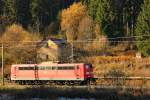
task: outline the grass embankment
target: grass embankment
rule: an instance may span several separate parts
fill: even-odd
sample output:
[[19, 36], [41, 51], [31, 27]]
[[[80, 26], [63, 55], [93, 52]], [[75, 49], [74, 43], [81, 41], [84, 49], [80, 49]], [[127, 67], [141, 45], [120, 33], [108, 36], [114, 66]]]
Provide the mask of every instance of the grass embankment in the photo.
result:
[[44, 98], [42, 99], [49, 98], [51, 100], [55, 100], [59, 97], [72, 98], [95, 98], [97, 100], [132, 100], [139, 100], [140, 97], [140, 100], [148, 100], [150, 97], [149, 93], [146, 91], [142, 91], [137, 89], [135, 90], [129, 89], [123, 90], [125, 89], [111, 89], [93, 88], [84, 88], [66, 87], [58, 87], [40, 86], [21, 86], [15, 85], [17, 86], [9, 86], [11, 85], [2, 87], [0, 87], [0, 94], [1, 96], [5, 94], [6, 96], [6, 93], [8, 97], [11, 97], [11, 100], [18, 99], [16, 100], [21, 100], [21, 99], [25, 100], [29, 100], [31, 98]]

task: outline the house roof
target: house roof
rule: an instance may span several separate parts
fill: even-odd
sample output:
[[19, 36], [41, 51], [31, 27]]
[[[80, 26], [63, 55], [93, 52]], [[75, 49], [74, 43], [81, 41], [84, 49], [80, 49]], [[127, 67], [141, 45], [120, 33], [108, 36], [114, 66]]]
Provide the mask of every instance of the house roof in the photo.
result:
[[48, 41], [52, 41], [55, 45], [60, 45], [66, 43], [66, 40], [53, 38], [49, 38], [45, 40], [43, 40], [37, 44], [37, 47], [42, 47], [48, 43]]
[[53, 38], [50, 38], [45, 41], [48, 41], [50, 40], [57, 44], [62, 44], [66, 42], [66, 40]]

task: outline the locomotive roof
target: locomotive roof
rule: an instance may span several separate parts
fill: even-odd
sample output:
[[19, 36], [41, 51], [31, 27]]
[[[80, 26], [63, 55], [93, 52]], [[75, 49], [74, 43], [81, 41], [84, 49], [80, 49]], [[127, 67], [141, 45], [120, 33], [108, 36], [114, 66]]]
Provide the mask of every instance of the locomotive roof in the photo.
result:
[[53, 67], [58, 66], [66, 66], [64, 65], [68, 66], [69, 64], [69, 66], [82, 65], [86, 63], [61, 63], [63, 64], [56, 63], [52, 63], [50, 64], [16, 64], [12, 65], [12, 67], [15, 66], [23, 67], [27, 67], [40, 66], [55, 66]]
[[34, 66], [38, 64], [14, 64], [11, 66], [16, 66], [25, 67]]
[[60, 65], [58, 66], [67, 65], [73, 65], [71, 66], [76, 65], [83, 65], [85, 63], [60, 63], [62, 64], [57, 63], [53, 63], [51, 64], [37, 64], [40, 65], [50, 66], [57, 65], [57, 66]]

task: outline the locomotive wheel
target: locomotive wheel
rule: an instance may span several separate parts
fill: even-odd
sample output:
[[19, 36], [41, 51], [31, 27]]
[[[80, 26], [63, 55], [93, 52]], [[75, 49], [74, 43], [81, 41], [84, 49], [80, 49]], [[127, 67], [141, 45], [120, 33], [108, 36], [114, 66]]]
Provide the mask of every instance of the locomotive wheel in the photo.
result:
[[24, 81], [22, 81], [22, 85], [25, 85], [27, 83]]
[[22, 85], [23, 84], [22, 81], [18, 81], [19, 85]]
[[79, 86], [81, 83], [82, 82], [76, 81], [74, 83], [75, 86]]

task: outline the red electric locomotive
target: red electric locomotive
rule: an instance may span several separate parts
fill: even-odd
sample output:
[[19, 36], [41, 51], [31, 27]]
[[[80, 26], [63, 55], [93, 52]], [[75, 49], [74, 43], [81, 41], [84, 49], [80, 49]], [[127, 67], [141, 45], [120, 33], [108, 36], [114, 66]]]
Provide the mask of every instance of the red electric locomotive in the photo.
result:
[[33, 82], [31, 83], [38, 82], [51, 82], [49, 81], [58, 82], [87, 82], [87, 81], [92, 79], [93, 77], [93, 69], [91, 64], [79, 63], [66, 64], [52, 63], [45, 63], [41, 64], [22, 64], [12, 65], [11, 68], [11, 80], [17, 82], [22, 83]]

